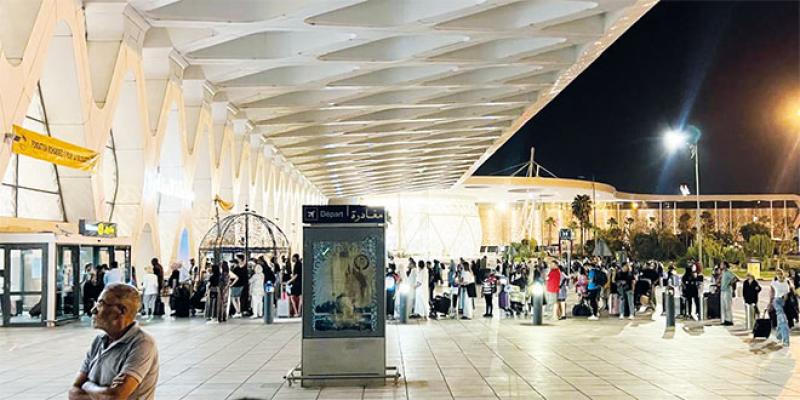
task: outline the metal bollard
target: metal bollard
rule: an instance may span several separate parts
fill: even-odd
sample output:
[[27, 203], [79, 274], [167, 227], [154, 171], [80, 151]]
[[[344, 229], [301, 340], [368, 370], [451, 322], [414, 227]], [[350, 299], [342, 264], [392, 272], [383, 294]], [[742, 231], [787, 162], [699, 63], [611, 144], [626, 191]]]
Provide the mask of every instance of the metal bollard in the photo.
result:
[[701, 299], [700, 306], [701, 304], [701, 309], [698, 314], [699, 314], [699, 319], [703, 321], [708, 320], [708, 297], [703, 296]]
[[399, 322], [403, 324], [407, 323], [409, 315], [409, 309], [408, 305], [410, 286], [404, 282], [400, 284], [399, 291], [400, 298], [399, 299]]
[[274, 322], [273, 291], [266, 291], [263, 302], [263, 312], [264, 322], [267, 324], [273, 324]]
[[669, 286], [665, 292], [664, 307], [666, 311], [666, 327], [675, 327], [675, 301], [674, 288]]
[[748, 331], [753, 331], [756, 317], [755, 312], [755, 305], [745, 303], [745, 326]]
[[543, 321], [543, 296], [544, 292], [542, 284], [537, 282], [534, 285], [532, 289], [532, 325], [542, 325]]

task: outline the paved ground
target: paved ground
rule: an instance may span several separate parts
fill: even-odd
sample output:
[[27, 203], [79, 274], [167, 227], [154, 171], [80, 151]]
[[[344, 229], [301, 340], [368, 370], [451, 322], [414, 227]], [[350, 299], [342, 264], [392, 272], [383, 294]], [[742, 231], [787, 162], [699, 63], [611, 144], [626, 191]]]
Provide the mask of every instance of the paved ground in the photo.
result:
[[[234, 399], [246, 396], [259, 399], [579, 399], [587, 398], [604, 399], [735, 399], [800, 398], [800, 384], [796, 361], [800, 355], [800, 338], [794, 338], [795, 347], [786, 350], [769, 342], [752, 343], [741, 327], [704, 326], [693, 321], [672, 331], [665, 331], [663, 319], [647, 315], [633, 321], [610, 318], [593, 321], [571, 319], [536, 327], [521, 319], [442, 320], [387, 326], [388, 364], [399, 366], [404, 378], [399, 385], [376, 388], [330, 388], [313, 390], [287, 386], [281, 378], [300, 358], [300, 320], [284, 321], [268, 326], [252, 320], [233, 320], [226, 324], [208, 325], [200, 320], [161, 320], [143, 324], [159, 341], [161, 369], [157, 399]], [[0, 328], [0, 399], [33, 399], [66, 398], [66, 391], [95, 332], [83, 323], [53, 328]]]

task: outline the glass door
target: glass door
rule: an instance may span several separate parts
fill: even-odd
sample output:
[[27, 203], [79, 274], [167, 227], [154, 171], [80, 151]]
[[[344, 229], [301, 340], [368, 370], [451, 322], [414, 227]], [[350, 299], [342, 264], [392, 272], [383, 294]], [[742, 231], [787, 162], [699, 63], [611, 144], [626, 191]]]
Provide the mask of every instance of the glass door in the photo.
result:
[[47, 299], [45, 290], [46, 286], [46, 277], [47, 253], [45, 244], [37, 245], [19, 244], [19, 245], [4, 245], [4, 268], [3, 325], [42, 325], [46, 320]]
[[125, 282], [137, 286], [138, 284], [138, 278], [133, 270], [131, 265], [130, 258], [130, 247], [116, 246], [113, 249], [113, 261], [118, 263], [120, 269], [124, 272], [124, 276]]
[[6, 252], [4, 247], [0, 247], [0, 326], [6, 326], [6, 317], [8, 313], [7, 311], [9, 307], [6, 294], [6, 282], [5, 275], [6, 277], [5, 266], [5, 252]]
[[74, 319], [80, 317], [81, 307], [81, 282], [80, 253], [79, 246], [75, 245], [62, 245], [57, 247], [56, 280], [56, 320]]
[[112, 247], [98, 246], [94, 247], [96, 256], [95, 257], [95, 265], [104, 265], [107, 267], [109, 267], [112, 260]]

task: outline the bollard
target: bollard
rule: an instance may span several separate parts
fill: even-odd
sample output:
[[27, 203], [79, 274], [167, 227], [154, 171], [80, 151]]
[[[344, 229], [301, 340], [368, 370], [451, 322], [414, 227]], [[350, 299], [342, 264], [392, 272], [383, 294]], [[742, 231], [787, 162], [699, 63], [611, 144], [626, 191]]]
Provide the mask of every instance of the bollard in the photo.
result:
[[699, 314], [699, 318], [702, 322], [708, 319], [708, 297], [704, 296], [703, 296], [700, 303], [701, 307], [701, 309], [698, 314]]
[[542, 283], [537, 282], [533, 284], [532, 293], [532, 325], [542, 325], [543, 321], [543, 296], [544, 292]]
[[274, 324], [273, 289], [265, 292], [263, 303], [263, 312], [264, 322], [267, 324]]
[[405, 282], [400, 284], [399, 291], [400, 298], [399, 299], [399, 323], [406, 324], [409, 316], [408, 297], [410, 289], [409, 285]]
[[675, 303], [674, 288], [669, 286], [665, 292], [664, 307], [666, 311], [666, 327], [675, 327]]
[[748, 331], [752, 331], [754, 328], [756, 316], [755, 309], [755, 305], [745, 303], [745, 326]]

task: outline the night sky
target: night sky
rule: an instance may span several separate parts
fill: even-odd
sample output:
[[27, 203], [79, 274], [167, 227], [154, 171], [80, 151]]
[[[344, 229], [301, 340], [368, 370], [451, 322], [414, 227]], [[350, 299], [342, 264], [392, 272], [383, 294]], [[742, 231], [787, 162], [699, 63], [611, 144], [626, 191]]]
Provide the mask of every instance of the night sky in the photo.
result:
[[800, 122], [792, 128], [787, 107], [791, 99], [800, 99], [800, 2], [728, 1], [665, 1], [658, 4], [627, 31], [586, 70], [517, 133], [477, 171], [475, 175], [509, 175], [512, 171], [497, 173], [502, 169], [528, 160], [530, 146], [536, 146], [536, 160], [560, 177], [573, 178], [583, 176], [614, 185], [618, 190], [641, 193], [678, 194], [678, 185], [688, 183], [694, 194], [694, 165], [686, 150], [668, 156], [660, 135], [670, 127], [691, 124], [701, 129], [700, 150], [701, 194], [800, 193]]

